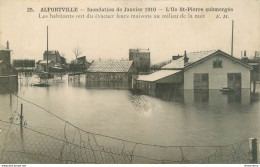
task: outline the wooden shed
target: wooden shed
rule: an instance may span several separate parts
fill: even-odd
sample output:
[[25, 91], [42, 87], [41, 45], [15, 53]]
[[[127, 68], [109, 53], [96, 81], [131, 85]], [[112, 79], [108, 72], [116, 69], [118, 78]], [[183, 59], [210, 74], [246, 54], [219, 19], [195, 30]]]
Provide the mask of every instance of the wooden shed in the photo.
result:
[[87, 86], [94, 88], [113, 88], [124, 89], [129, 88], [134, 70], [133, 67], [133, 61], [121, 61], [109, 60], [107, 61], [94, 61], [88, 69], [87, 68], [86, 75], [86, 80]]

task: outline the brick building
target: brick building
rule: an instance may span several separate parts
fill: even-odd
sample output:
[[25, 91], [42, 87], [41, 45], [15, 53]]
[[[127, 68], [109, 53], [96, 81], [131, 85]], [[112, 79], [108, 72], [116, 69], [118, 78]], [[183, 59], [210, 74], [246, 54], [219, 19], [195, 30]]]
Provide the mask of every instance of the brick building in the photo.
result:
[[129, 52], [129, 60], [132, 61], [133, 61], [134, 69], [135, 67], [138, 73], [141, 72], [148, 72], [150, 67], [150, 53], [149, 49], [130, 49]]
[[9, 48], [9, 43], [7, 40], [6, 47], [2, 45], [0, 45], [0, 60], [2, 60], [9, 64], [11, 64], [11, 50]]

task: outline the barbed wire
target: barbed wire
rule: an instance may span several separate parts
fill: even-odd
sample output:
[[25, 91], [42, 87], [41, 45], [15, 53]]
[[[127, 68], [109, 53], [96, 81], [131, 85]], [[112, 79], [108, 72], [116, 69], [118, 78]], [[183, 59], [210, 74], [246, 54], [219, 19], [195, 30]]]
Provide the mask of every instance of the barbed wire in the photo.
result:
[[[227, 146], [220, 146], [211, 150], [212, 154], [209, 156], [203, 157], [199, 159], [192, 159], [187, 157], [186, 153], [191, 151], [189, 150], [185, 151], [186, 147], [178, 146], [173, 150], [171, 150], [173, 159], [168, 159], [166, 158], [160, 159], [138, 154], [137, 152], [146, 149], [145, 154], [149, 153], [150, 148], [146, 148], [139, 144], [129, 145], [129, 143], [123, 143], [123, 149], [115, 148], [98, 143], [97, 136], [90, 134], [86, 134], [85, 139], [82, 139], [82, 135], [80, 131], [78, 131], [80, 137], [77, 143], [76, 130], [70, 138], [68, 135], [73, 133], [64, 133], [64, 136], [60, 135], [60, 137], [51, 135], [34, 129], [29, 127], [23, 127], [23, 134], [26, 141], [30, 143], [25, 148], [21, 149], [16, 143], [22, 143], [20, 140], [7, 143], [2, 143], [6, 145], [2, 151], [2, 156], [0, 160], [1, 163], [7, 161], [3, 161], [3, 153], [14, 152], [24, 154], [28, 154], [40, 156], [46, 156], [57, 161], [56, 163], [123, 163], [140, 163], [138, 162], [147, 163], [147, 162], [154, 163], [207, 163], [211, 162], [218, 163], [236, 163], [240, 162], [244, 163], [249, 162], [249, 158], [248, 141], [245, 140], [238, 143]], [[9, 124], [9, 129], [6, 133], [5, 141], [10, 140], [13, 136], [11, 134], [15, 135], [19, 134], [20, 128], [19, 130], [20, 125], [11, 122], [0, 120], [1, 123]], [[11, 150], [6, 147], [12, 147], [16, 148], [20, 148], [20, 150]], [[161, 150], [156, 150], [160, 152], [154, 152], [155, 154], [159, 154], [165, 151]], [[66, 132], [67, 127], [65, 127], [63, 132]], [[15, 132], [10, 134], [11, 129]], [[59, 146], [58, 148], [53, 147], [54, 145]], [[194, 146], [193, 148], [203, 148]], [[34, 147], [38, 148], [35, 150], [32, 148]], [[46, 138], [43, 142], [42, 138]], [[125, 148], [127, 144], [129, 148]], [[221, 158], [226, 156], [226, 159]], [[138, 150], [137, 147], [141, 147]]]
[[[24, 121], [17, 124], [13, 122], [15, 114], [12, 116], [11, 122], [2, 120], [0, 122], [9, 125], [5, 133], [4, 139], [0, 141], [1, 158], [0, 163], [12, 163], [19, 153], [21, 158], [16, 161], [18, 163], [34, 161], [42, 163], [125, 163], [240, 163], [246, 163], [250, 162], [250, 153], [248, 144], [248, 140], [243, 140], [236, 143], [225, 145], [181, 146], [165, 146], [131, 141], [89, 131], [79, 128], [68, 121], [55, 114], [41, 106], [18, 95], [13, 94], [17, 99], [16, 109], [14, 110], [17, 116], [21, 116], [17, 113], [18, 107], [18, 99], [19, 99], [30, 104], [37, 107], [65, 123], [62, 131], [52, 129], [42, 128], [42, 130], [26, 125]], [[12, 101], [16, 100], [11, 95]], [[46, 160], [39, 160], [44, 157]], [[12, 149], [13, 146], [18, 146]], [[147, 99], [141, 99], [144, 101]], [[23, 143], [28, 142], [28, 144]]]
[[[22, 97], [15, 94], [13, 95], [20, 99], [39, 108], [53, 116], [66, 123], [67, 124], [68, 124], [84, 132], [105, 137], [117, 140], [119, 140], [131, 143], [151, 146], [162, 147], [180, 147], [178, 146], [173, 145], [171, 146], [165, 146], [161, 145], [149, 144], [138, 142], [131, 141], [124, 139], [114, 137], [106, 135], [100, 134], [101, 133], [96, 133], [84, 130], [74, 125], [68, 121], [64, 119], [41, 106]], [[198, 146], [201, 147], [219, 147], [218, 145], [214, 146], [210, 145], [204, 145], [202, 146]], [[199, 147], [197, 146], [180, 146], [183, 147]], [[225, 146], [230, 146], [228, 145], [222, 145]]]

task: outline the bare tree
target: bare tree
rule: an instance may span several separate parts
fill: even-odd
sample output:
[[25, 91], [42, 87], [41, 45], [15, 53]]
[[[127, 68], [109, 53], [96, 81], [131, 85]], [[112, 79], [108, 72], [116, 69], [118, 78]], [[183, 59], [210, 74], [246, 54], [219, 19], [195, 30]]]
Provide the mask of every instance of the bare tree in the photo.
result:
[[73, 52], [76, 58], [76, 65], [77, 63], [77, 59], [83, 52], [78, 46], [77, 44], [77, 47], [73, 49]]

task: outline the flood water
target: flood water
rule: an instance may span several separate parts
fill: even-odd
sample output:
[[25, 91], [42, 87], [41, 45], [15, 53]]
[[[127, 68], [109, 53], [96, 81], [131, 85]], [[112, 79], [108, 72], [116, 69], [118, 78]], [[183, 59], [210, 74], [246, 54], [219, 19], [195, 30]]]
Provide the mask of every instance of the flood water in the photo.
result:
[[[1, 120], [9, 121], [14, 112], [20, 113], [20, 104], [23, 103], [23, 115], [27, 125], [31, 127], [39, 128], [64, 129], [64, 122], [37, 106], [40, 106], [76, 126], [84, 130], [96, 133], [136, 142], [159, 145], [192, 146], [208, 146], [232, 144], [253, 137], [260, 138], [259, 84], [255, 94], [250, 93], [250, 90], [242, 90], [238, 93], [230, 95], [221, 94], [220, 90], [211, 90], [204, 92], [195, 92], [192, 90], [186, 90], [180, 93], [169, 90], [157, 92], [157, 94], [153, 96], [134, 94], [129, 90], [105, 89], [93, 89], [86, 87], [84, 80], [84, 76], [81, 76], [80, 81], [69, 81], [66, 75], [62, 80], [56, 79], [52, 86], [46, 87], [22, 86], [19, 87], [17, 95], [27, 100], [27, 102], [12, 95], [12, 102], [10, 102], [10, 93], [2, 91], [0, 95], [0, 114]], [[27, 78], [28, 83], [31, 83], [38, 78]], [[14, 122], [20, 123], [19, 119]]]

